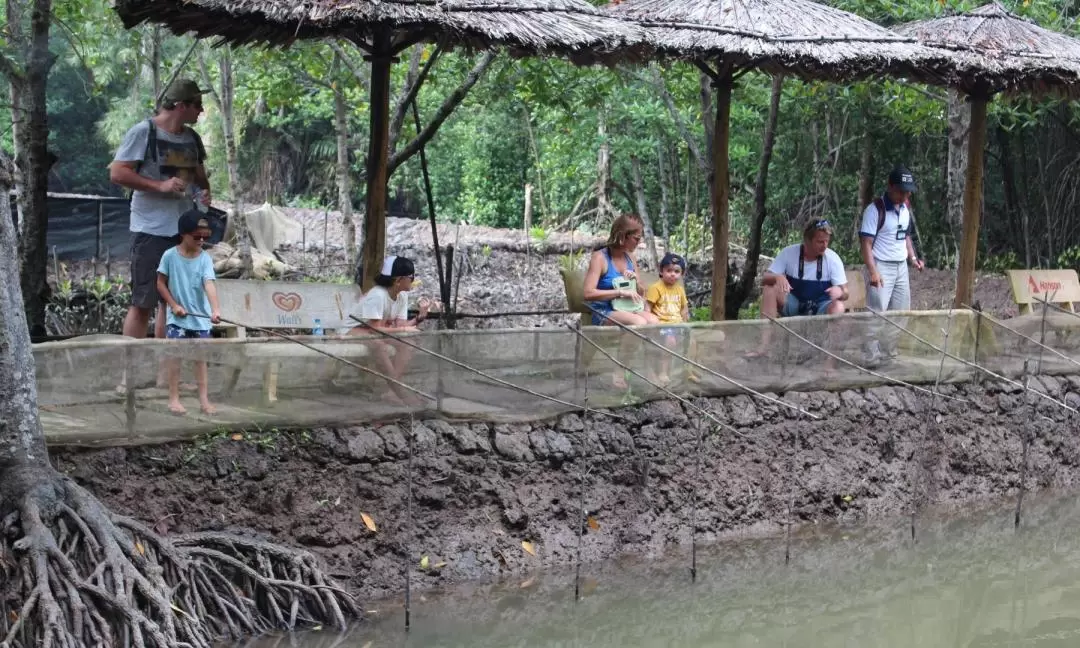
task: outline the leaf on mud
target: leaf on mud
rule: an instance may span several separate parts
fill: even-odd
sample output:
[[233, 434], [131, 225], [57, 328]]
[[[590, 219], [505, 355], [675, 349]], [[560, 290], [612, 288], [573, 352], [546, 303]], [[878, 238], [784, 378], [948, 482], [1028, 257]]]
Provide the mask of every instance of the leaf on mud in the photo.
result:
[[521, 589], [526, 589], [534, 585], [535, 581], [535, 577], [532, 577], [521, 583], [519, 587]]
[[136, 542], [135, 544], [135, 548], [138, 553], [143, 556], [145, 556], [146, 550], [145, 552], [145, 547], [140, 543], [142, 542]]
[[235, 433], [231, 435], [231, 439], [234, 441], [242, 441], [244, 437], [242, 433]]
[[853, 501], [854, 497], [850, 495], [844, 495], [841, 499], [845, 502], [849, 502]]
[[426, 555], [421, 558], [420, 563], [420, 568], [424, 570], [428, 569], [430, 565], [429, 557]]
[[373, 532], [377, 532], [377, 527], [372, 517], [365, 513], [361, 513], [361, 517], [364, 524], [369, 530]]
[[587, 521], [589, 528], [595, 531], [599, 531], [600, 527], [599, 522], [591, 515], [587, 517]]
[[373, 641], [368, 641], [361, 647], [364, 648], [372, 648], [373, 644]]
[[317, 625], [313, 627], [310, 629], [313, 631], [321, 631], [322, 629], [322, 625]]
[[437, 570], [444, 568], [448, 564], [444, 561], [440, 561], [442, 562], [435, 563], [432, 567]]
[[9, 613], [9, 618], [11, 623], [13, 623], [17, 622], [19, 618], [18, 613], [14, 610], [10, 610]]
[[522, 541], [521, 545], [524, 551], [531, 555], [536, 556], [536, 550], [532, 542], [526, 541]]

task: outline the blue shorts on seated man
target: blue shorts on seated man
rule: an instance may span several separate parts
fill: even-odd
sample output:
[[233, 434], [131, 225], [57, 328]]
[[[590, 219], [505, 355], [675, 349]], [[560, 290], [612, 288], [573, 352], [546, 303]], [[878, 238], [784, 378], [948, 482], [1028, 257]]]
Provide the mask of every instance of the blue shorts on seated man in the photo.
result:
[[792, 293], [788, 293], [783, 308], [779, 314], [783, 317], [818, 315], [826, 314], [829, 306], [833, 301], [831, 297], [826, 294], [815, 300], [801, 300]]

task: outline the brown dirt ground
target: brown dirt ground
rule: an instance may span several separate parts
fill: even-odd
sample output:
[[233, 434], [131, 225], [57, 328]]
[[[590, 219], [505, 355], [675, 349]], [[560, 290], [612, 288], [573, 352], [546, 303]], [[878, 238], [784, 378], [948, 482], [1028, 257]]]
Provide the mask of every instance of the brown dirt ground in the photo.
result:
[[[256, 534], [310, 549], [326, 559], [333, 573], [366, 601], [400, 594], [403, 563], [411, 565], [419, 590], [573, 564], [579, 527], [585, 532], [583, 558], [591, 564], [626, 553], [652, 558], [691, 542], [691, 516], [695, 516], [697, 542], [708, 543], [736, 534], [777, 532], [786, 521], [788, 501], [796, 523], [850, 522], [908, 514], [913, 503], [961, 504], [1015, 494], [1021, 479], [1022, 434], [1030, 435], [1028, 487], [1074, 489], [1080, 481], [1080, 437], [1065, 410], [1046, 401], [1031, 402], [1007, 384], [945, 386], [933, 412], [925, 396], [891, 386], [844, 392], [794, 393], [786, 396], [821, 419], [811, 422], [788, 410], [740, 396], [700, 401], [737, 428], [708, 435], [699, 447], [697, 424], [677, 403], [661, 401], [617, 411], [622, 420], [568, 416], [543, 424], [497, 425], [426, 421], [417, 425], [411, 470], [405, 423], [291, 432], [248, 432], [238, 441], [225, 432], [188, 443], [98, 450], [53, 449], [56, 465], [102, 498], [113, 510], [138, 517], [169, 533], [217, 528]], [[1080, 379], [1040, 378], [1035, 384], [1076, 407], [1080, 402]], [[598, 521], [598, 530], [582, 527], [581, 505]], [[414, 496], [414, 521], [406, 516], [410, 469]], [[379, 529], [374, 534], [361, 523], [361, 512], [373, 517]], [[421, 555], [439, 568], [420, 570]], [[535, 556], [523, 549], [522, 540], [533, 543]]]

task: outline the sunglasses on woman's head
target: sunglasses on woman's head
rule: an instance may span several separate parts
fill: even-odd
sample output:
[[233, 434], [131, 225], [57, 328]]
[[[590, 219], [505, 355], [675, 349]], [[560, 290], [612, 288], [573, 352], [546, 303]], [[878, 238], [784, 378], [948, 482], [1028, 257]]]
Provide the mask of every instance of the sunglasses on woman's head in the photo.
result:
[[813, 229], [823, 229], [831, 226], [829, 221], [825, 219], [815, 220], [812, 224]]

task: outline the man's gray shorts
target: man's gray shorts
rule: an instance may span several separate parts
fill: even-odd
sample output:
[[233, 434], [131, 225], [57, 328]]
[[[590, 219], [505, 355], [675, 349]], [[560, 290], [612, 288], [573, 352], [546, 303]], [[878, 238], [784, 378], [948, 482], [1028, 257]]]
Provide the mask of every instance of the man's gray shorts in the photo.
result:
[[132, 234], [131, 249], [131, 262], [132, 306], [144, 309], [155, 309], [161, 298], [156, 288], [157, 270], [164, 252], [177, 244], [178, 240], [175, 236], [166, 237], [136, 232]]

